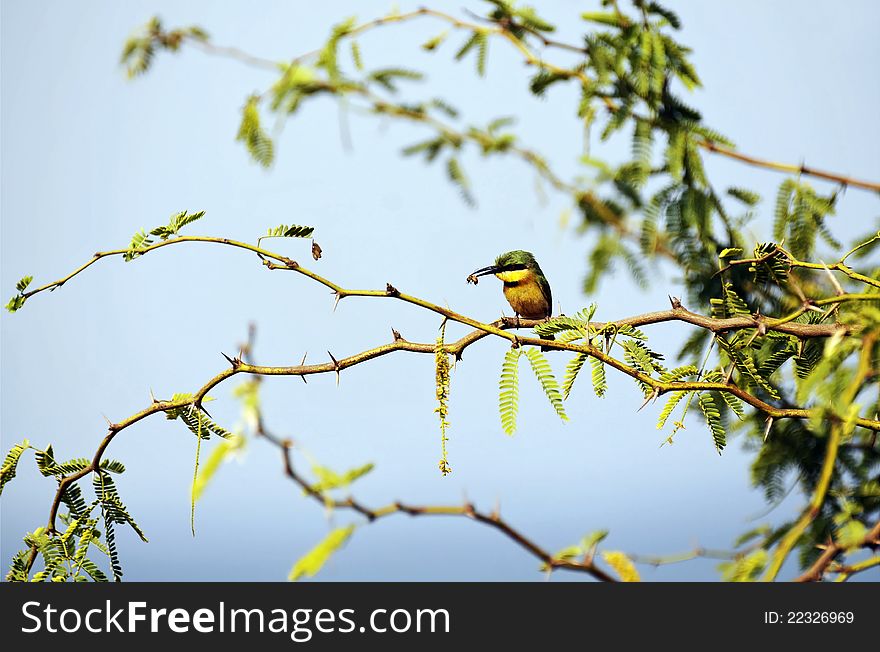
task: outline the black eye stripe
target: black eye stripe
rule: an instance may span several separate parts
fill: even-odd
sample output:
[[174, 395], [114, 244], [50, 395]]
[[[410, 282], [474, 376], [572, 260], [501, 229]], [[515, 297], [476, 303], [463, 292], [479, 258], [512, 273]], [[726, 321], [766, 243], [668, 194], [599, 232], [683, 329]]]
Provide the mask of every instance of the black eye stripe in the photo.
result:
[[524, 264], [513, 264], [509, 265], [503, 265], [502, 268], [503, 271], [517, 271], [526, 269], [528, 267]]

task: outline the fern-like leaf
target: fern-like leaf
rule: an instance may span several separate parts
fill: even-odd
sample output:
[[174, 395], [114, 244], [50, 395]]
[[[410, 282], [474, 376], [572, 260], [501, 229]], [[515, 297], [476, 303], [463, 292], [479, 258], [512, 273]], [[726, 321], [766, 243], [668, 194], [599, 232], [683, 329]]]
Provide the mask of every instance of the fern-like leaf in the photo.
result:
[[600, 398], [604, 396], [607, 390], [607, 384], [605, 366], [603, 362], [599, 359], [591, 356], [590, 360], [592, 368], [592, 384], [594, 392]]
[[342, 547], [354, 532], [355, 526], [349, 525], [332, 531], [316, 546], [296, 562], [288, 577], [289, 581], [295, 581], [303, 577], [313, 577], [324, 566], [327, 561], [338, 549]]
[[247, 101], [242, 111], [242, 118], [236, 140], [243, 142], [254, 161], [265, 167], [270, 167], [274, 159], [274, 145], [272, 140], [262, 128], [258, 105], [259, 97], [253, 94]]
[[566, 400], [568, 399], [574, 383], [586, 360], [589, 356], [584, 353], [577, 353], [569, 362], [566, 367], [566, 370], [562, 385], [563, 398]]
[[708, 392], [703, 392], [699, 394], [698, 403], [709, 427], [711, 432], [716, 450], [720, 455], [723, 449], [726, 445], [726, 431], [722, 422], [719, 408], [712, 393]]
[[519, 404], [519, 371], [518, 366], [519, 358], [522, 353], [522, 348], [511, 348], [506, 354], [503, 362], [499, 386], [499, 410], [503, 431], [508, 435], [512, 435], [516, 430], [516, 421]]
[[17, 465], [21, 456], [30, 446], [29, 441], [26, 439], [19, 444], [15, 444], [10, 450], [6, 456], [0, 469], [0, 496], [2, 492], [6, 484], [14, 478], [16, 474]]
[[560, 392], [559, 387], [551, 368], [545, 356], [537, 348], [528, 348], [524, 352], [530, 363], [533, 371], [540, 383], [545, 394], [559, 416], [564, 421], [568, 420], [564, 407], [563, 398]]
[[680, 401], [693, 392], [687, 391], [676, 391], [671, 394], [660, 414], [658, 418], [657, 429], [663, 429], [669, 417], [680, 402]]
[[458, 159], [454, 157], [450, 157], [447, 162], [447, 175], [451, 182], [457, 186], [465, 203], [470, 206], [474, 206], [476, 202], [470, 190], [470, 183], [462, 168]]

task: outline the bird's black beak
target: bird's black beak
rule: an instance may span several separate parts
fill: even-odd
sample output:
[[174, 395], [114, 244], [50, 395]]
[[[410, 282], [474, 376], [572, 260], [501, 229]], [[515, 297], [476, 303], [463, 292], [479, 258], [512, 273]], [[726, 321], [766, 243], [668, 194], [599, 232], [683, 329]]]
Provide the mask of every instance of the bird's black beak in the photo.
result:
[[501, 271], [503, 271], [501, 267], [494, 265], [479, 269], [473, 272], [470, 276], [473, 277], [477, 277], [491, 274], [495, 274]]
[[477, 284], [478, 282], [478, 277], [481, 276], [498, 273], [498, 272], [502, 271], [502, 268], [496, 265], [492, 265], [494, 266], [485, 267], [477, 270], [471, 274], [466, 279], [468, 283]]

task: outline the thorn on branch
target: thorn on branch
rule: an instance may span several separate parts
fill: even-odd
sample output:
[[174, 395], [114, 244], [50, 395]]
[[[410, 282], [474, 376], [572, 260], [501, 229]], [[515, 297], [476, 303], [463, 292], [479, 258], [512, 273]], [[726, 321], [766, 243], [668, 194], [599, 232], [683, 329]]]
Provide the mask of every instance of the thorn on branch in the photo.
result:
[[668, 296], [671, 306], [673, 310], [681, 309], [682, 307], [680, 298], [669, 295]]
[[392, 328], [393, 341], [395, 342], [402, 341], [407, 341], [402, 336], [399, 331], [395, 330], [397, 329]]
[[231, 358], [222, 351], [221, 354], [230, 364], [233, 370], [238, 369], [241, 365], [241, 359], [237, 357], [235, 358]]
[[768, 416], [765, 423], [763, 441], [766, 442], [774, 421], [774, 417]]
[[207, 418], [213, 419], [212, 415], [203, 407], [202, 399], [199, 399], [192, 404], [196, 407], [195, 408], [203, 413], [209, 417]]
[[[755, 313], [753, 316], [756, 322], [756, 335], [765, 336], [767, 332], [767, 328], [766, 323], [763, 317], [760, 313]], [[751, 339], [754, 340], [754, 337]], [[751, 342], [748, 343], [751, 344]]]
[[340, 375], [341, 367], [339, 363], [332, 353], [328, 351], [327, 352], [333, 362], [336, 375], [336, 385], [339, 386], [340, 380]]
[[343, 297], [344, 296], [342, 292], [341, 291], [337, 291], [336, 293], [335, 291], [335, 299], [333, 309], [334, 314], [336, 310], [340, 301]]
[[[306, 351], [303, 356], [299, 366], [304, 366], [306, 359], [307, 355]], [[306, 384], [307, 384], [307, 380], [305, 376], [303, 374], [299, 374], [302, 381]]]
[[389, 283], [386, 283], [386, 295], [392, 297], [400, 297], [400, 292], [396, 288]]
[[840, 296], [845, 294], [845, 292], [840, 284], [831, 272], [827, 265], [824, 261], [821, 261], [825, 272], [826, 273], [835, 289], [837, 295]]
[[297, 262], [289, 258], [281, 257], [282, 262], [290, 269], [296, 269], [300, 266]]
[[642, 410], [645, 406], [653, 400], [655, 400], [659, 397], [660, 393], [659, 388], [654, 388], [650, 395], [647, 397], [641, 406], [637, 411], [638, 412]]

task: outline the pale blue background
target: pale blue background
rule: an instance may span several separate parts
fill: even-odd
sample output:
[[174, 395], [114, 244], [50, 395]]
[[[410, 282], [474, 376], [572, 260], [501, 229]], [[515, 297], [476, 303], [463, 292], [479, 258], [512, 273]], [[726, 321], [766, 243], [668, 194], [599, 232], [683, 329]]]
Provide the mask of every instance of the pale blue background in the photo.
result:
[[[4, 303], [18, 278], [33, 273], [38, 284], [64, 275], [98, 250], [125, 246], [134, 230], [159, 224], [178, 209], [209, 211], [190, 232], [253, 240], [270, 226], [289, 222], [313, 225], [326, 256], [312, 268], [349, 287], [396, 287], [489, 321], [507, 307], [494, 280], [468, 287], [463, 277], [508, 248], [533, 250], [553, 285], [556, 306], [571, 313], [595, 299], [603, 319], [662, 309], [681, 286], [661, 267], [650, 292], [638, 292], [623, 271], [608, 279], [594, 298], [581, 294], [588, 240], [558, 227], [565, 200], [548, 189], [546, 203], [535, 193], [534, 174], [520, 162], [464, 156], [480, 208], [467, 210], [441, 170], [398, 157], [399, 148], [426, 135], [420, 128], [351, 115], [354, 151], [341, 148], [337, 107], [327, 100], [308, 103], [279, 139], [277, 164], [269, 173], [250, 163], [234, 140], [243, 99], [273, 82], [273, 75], [187, 49], [179, 55], [160, 55], [150, 75], [129, 84], [117, 63], [125, 35], [158, 12], [169, 26], [200, 24], [216, 41], [279, 60], [320, 46], [331, 24], [355, 12], [364, 20], [388, 11], [386, 2], [2, 2], [2, 283]], [[269, 426], [300, 441], [318, 460], [340, 469], [374, 460], [378, 469], [355, 487], [364, 502], [458, 503], [466, 496], [488, 510], [500, 498], [503, 516], [549, 550], [563, 548], [593, 529], [610, 528], [609, 549], [662, 554], [703, 546], [727, 547], [765, 507], [761, 494], [749, 488], [746, 455], [737, 440], [719, 458], [704, 427], [694, 419], [669, 448], [654, 425], [660, 405], [638, 412], [640, 394], [628, 380], [612, 373], [609, 396], [596, 400], [583, 377], [568, 404], [571, 423], [560, 424], [528, 375], [523, 375], [520, 430], [512, 440], [501, 433], [496, 407], [497, 376], [506, 343], [488, 340], [469, 350], [453, 375], [449, 451], [454, 473], [445, 479], [436, 471], [439, 449], [431, 356], [397, 355], [346, 371], [337, 389], [333, 377], [270, 379], [264, 384]], [[51, 441], [61, 457], [90, 455], [106, 429], [103, 415], [119, 420], [147, 405], [150, 387], [159, 396], [193, 390], [226, 365], [219, 351], [234, 352], [251, 319], [259, 324], [258, 359], [265, 364], [291, 364], [307, 349], [311, 361], [349, 354], [388, 341], [393, 326], [410, 340], [433, 341], [440, 319], [402, 303], [352, 298], [333, 314], [330, 293], [303, 277], [268, 272], [244, 252], [196, 245], [169, 248], [131, 264], [109, 259], [55, 293], [34, 298], [19, 315], [2, 315], [2, 449], [25, 437], [42, 446]], [[877, 4], [872, 2], [690, 2], [674, 3], [706, 88], [689, 99], [714, 127], [732, 137], [745, 152], [880, 180]], [[122, 433], [107, 454], [128, 464], [121, 493], [152, 541], [147, 546], [123, 529], [118, 539], [128, 579], [283, 580], [293, 562], [329, 530], [322, 511], [282, 476], [278, 451], [256, 440], [242, 462], [226, 465], [198, 507], [196, 539], [189, 532], [189, 494], [195, 445], [183, 426], [156, 416]], [[417, 45], [446, 26], [429, 20], [377, 31], [359, 40], [368, 67], [402, 62], [428, 72], [428, 82], [407, 87], [409, 98], [447, 97], [478, 125], [497, 115], [517, 114], [527, 143], [542, 151], [565, 178], [578, 173], [580, 132], [573, 114], [577, 89], [555, 87], [543, 103], [528, 96], [526, 72], [506, 44], [492, 42], [487, 80], [476, 80], [472, 61], [450, 61], [464, 35], [457, 35], [432, 57]], [[495, 532], [464, 519], [394, 517], [361, 529], [318, 577], [324, 580], [542, 580], [536, 560]], [[36, 475], [28, 459], [2, 499], [2, 558], [5, 566], [24, 532], [44, 523], [53, 483]], [[771, 197], [783, 176], [707, 155], [706, 164], [716, 185], [743, 185]], [[876, 226], [877, 202], [868, 192], [849, 190], [834, 221], [835, 233], [850, 238]], [[578, 14], [599, 4], [561, 0], [539, 4], [570, 41], [584, 29]], [[642, 572], [647, 579], [713, 579], [715, 561], [698, 561]], [[229, 424], [238, 418], [230, 381], [213, 392], [212, 415]], [[669, 325], [650, 328], [657, 349], [673, 350], [685, 331]], [[593, 153], [619, 161], [631, 146], [623, 135]], [[310, 264], [307, 242], [272, 242], [274, 247]], [[802, 503], [797, 494], [770, 516], [778, 522]], [[755, 234], [767, 237], [767, 200]], [[465, 3], [458, 0], [433, 5], [454, 12]], [[332, 521], [345, 524], [352, 516], [338, 512]]]

